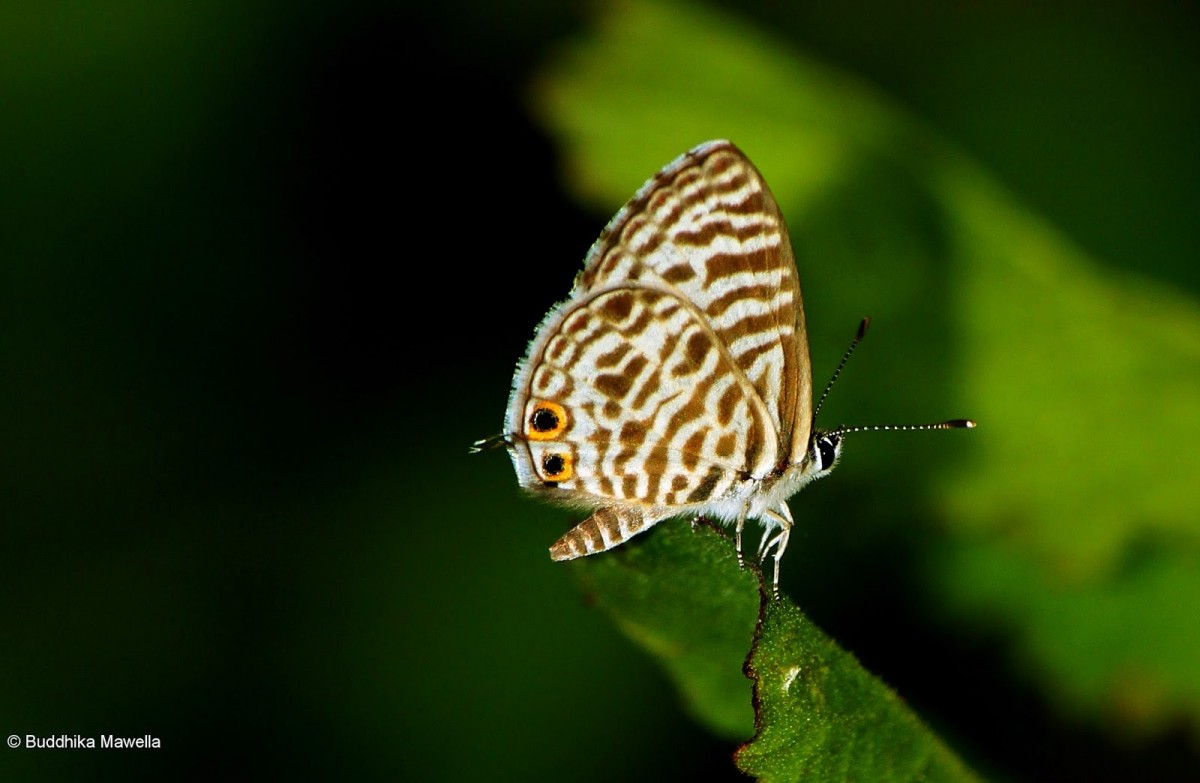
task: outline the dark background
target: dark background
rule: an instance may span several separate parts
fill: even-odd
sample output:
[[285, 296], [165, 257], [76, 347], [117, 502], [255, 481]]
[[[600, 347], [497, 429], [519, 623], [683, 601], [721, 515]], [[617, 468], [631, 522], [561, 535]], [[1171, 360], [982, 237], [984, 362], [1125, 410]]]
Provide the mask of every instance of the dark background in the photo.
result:
[[[528, 81], [558, 44], [587, 30], [591, 13], [557, 4], [312, 2], [7, 4], [0, 17], [0, 728], [6, 734], [159, 736], [161, 751], [0, 750], [0, 777], [7, 780], [157, 779], [166, 773], [379, 779], [687, 779], [728, 770], [731, 747], [688, 721], [656, 667], [582, 600], [568, 573], [544, 556], [573, 515], [521, 499], [503, 456], [465, 457], [466, 444], [499, 429], [513, 364], [546, 308], [563, 296], [607, 214], [582, 210], [562, 189], [555, 140], [528, 109]], [[939, 129], [1098, 260], [1196, 292], [1199, 288], [1200, 50], [1192, 7], [1134, 2], [1027, 4], [869, 3], [836, 10], [755, 2], [743, 15], [780, 31], [796, 48], [857, 74]], [[1010, 677], [999, 639], [956, 639], [904, 601], [904, 571], [883, 546], [842, 561], [861, 587], [848, 599], [811, 590], [804, 605], [821, 625], [908, 698], [981, 769], [1015, 779], [1183, 779], [1199, 763], [1186, 726], [1137, 742], [1052, 711], [1032, 685]], [[950, 689], [936, 687], [947, 666], [978, 673]]]

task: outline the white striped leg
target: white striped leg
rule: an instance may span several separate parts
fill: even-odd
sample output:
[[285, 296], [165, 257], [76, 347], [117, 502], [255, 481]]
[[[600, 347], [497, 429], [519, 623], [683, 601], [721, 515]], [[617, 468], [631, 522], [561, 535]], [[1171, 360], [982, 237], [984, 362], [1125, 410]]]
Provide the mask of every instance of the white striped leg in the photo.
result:
[[779, 530], [773, 537], [769, 537], [769, 531], [765, 529], [760, 544], [758, 554], [760, 561], [764, 561], [769, 552], [774, 549], [774, 559], [773, 594], [776, 599], [780, 598], [779, 587], [780, 561], [787, 547], [790, 536], [790, 532], [794, 524], [789, 507], [785, 501], [776, 509], [768, 510], [764, 515], [779, 524]]
[[742, 539], [744, 527], [750, 504], [746, 503], [742, 508], [736, 523], [736, 551], [739, 568], [744, 568], [745, 564], [743, 555], [742, 544]]

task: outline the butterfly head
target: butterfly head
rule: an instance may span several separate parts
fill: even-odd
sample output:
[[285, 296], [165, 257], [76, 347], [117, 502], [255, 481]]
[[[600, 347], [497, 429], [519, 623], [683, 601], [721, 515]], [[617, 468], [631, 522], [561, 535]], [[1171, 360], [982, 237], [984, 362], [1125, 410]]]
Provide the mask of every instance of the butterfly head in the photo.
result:
[[815, 431], [810, 443], [809, 459], [811, 478], [820, 478], [831, 472], [840, 456], [842, 448], [843, 433], [837, 429], [833, 431]]

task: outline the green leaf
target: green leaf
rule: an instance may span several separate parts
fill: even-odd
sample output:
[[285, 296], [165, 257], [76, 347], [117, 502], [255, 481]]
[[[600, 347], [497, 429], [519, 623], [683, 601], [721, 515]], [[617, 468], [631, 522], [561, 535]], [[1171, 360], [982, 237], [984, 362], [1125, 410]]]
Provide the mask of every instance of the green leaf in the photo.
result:
[[[632, 639], [656, 657], [683, 694], [688, 709], [696, 718], [731, 740], [745, 740], [758, 726], [753, 738], [738, 751], [737, 762], [742, 770], [763, 780], [974, 780], [973, 776], [893, 693], [807, 619], [789, 599], [772, 600], [759, 568], [739, 568], [732, 540], [724, 531], [704, 522], [693, 527], [683, 520], [674, 520], [606, 555], [574, 561], [586, 594]], [[754, 641], [747, 661], [747, 645]]]
[[1200, 309], [1195, 301], [1154, 282], [1109, 272], [1083, 257], [1069, 242], [975, 181], [949, 181], [958, 197], [949, 209], [954, 218], [956, 251], [963, 269], [957, 319], [968, 349], [961, 367], [968, 404], [997, 436], [980, 440], [978, 464], [956, 470], [941, 483], [949, 537], [928, 549], [929, 581], [954, 622], [995, 615], [1014, 636], [1015, 659], [1068, 714], [1099, 716], [1130, 735], [1151, 735], [1182, 718], [1200, 727], [1200, 621], [1200, 495], [1194, 488], [1200, 472]]
[[626, 635], [657, 658], [683, 695], [685, 706], [695, 718], [723, 737], [736, 741], [745, 740], [755, 728], [750, 685], [741, 670], [757, 623], [758, 593], [756, 580], [749, 570], [738, 568], [733, 546], [711, 527], [699, 525], [693, 533], [686, 521], [674, 520], [603, 556], [574, 561], [586, 593], [607, 613]]
[[860, 666], [851, 654], [839, 648], [789, 600], [764, 600], [759, 631], [746, 669], [755, 681], [755, 701], [759, 715], [759, 733], [737, 752], [738, 767], [761, 780], [788, 780], [959, 781], [976, 779], [963, 763], [924, 726], [893, 692]]
[[1133, 734], [1151, 734], [1181, 718], [1200, 727], [1200, 622], [1200, 495], [1193, 486], [1200, 473], [1200, 307], [1194, 299], [1154, 281], [1112, 271], [1087, 256], [944, 139], [852, 77], [821, 64], [736, 18], [689, 5], [642, 1], [608, 5], [592, 37], [563, 52], [533, 87], [533, 102], [561, 143], [567, 175], [579, 195], [609, 213], [662, 164], [703, 139], [733, 139], [761, 169], [787, 216], [803, 282], [815, 367], [832, 364], [820, 354], [865, 312], [875, 316], [879, 344], [885, 324], [906, 348], [855, 367], [856, 385], [843, 384], [829, 408], [855, 410], [854, 419], [900, 420], [969, 416], [981, 422], [969, 438], [907, 439], [905, 464], [920, 470], [898, 471], [895, 450], [856, 450], [834, 481], [874, 466], [873, 492], [854, 499], [871, 525], [892, 525], [912, 538], [925, 598], [955, 631], [1011, 639], [1011, 664], [1077, 719], [1114, 724]]

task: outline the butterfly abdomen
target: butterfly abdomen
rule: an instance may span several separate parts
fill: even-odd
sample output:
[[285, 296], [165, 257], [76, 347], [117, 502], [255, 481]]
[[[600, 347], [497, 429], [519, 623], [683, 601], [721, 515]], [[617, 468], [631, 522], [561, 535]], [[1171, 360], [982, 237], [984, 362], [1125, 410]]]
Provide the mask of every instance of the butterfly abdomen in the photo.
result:
[[635, 508], [614, 508], [610, 507], [599, 510], [586, 520], [577, 525], [550, 547], [551, 558], [557, 561], [569, 560], [606, 550], [624, 542], [647, 527], [646, 520], [641, 511]]

